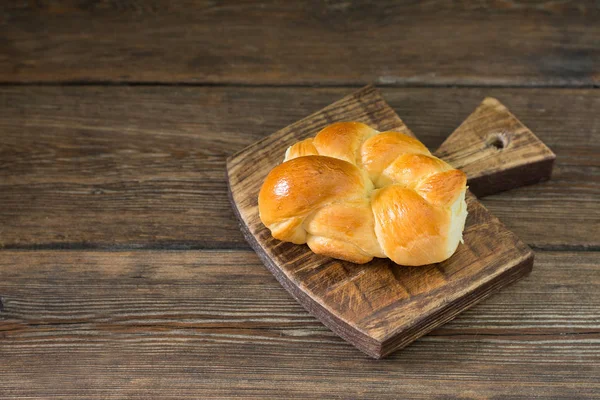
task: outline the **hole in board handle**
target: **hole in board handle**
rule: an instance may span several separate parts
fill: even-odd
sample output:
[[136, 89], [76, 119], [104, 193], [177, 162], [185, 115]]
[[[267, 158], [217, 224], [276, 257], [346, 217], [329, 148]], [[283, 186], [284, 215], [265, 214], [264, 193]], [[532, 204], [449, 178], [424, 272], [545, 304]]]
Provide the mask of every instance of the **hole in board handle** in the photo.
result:
[[507, 148], [510, 142], [510, 138], [509, 134], [504, 132], [499, 132], [501, 133], [496, 133], [488, 135], [486, 142], [486, 147], [495, 149], [499, 151], [503, 150], [503, 149]]

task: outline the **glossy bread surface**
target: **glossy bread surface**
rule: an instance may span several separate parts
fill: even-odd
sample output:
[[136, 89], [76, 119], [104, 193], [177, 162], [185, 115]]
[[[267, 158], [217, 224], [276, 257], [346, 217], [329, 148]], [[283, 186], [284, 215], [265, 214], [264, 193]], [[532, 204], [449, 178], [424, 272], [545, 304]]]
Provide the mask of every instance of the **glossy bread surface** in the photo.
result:
[[271, 231], [274, 238], [298, 244], [307, 244], [315, 253], [357, 263], [366, 263], [377, 257], [388, 257], [398, 264], [415, 266], [440, 262], [452, 256], [461, 240], [467, 212], [464, 198], [466, 190], [466, 176], [429, 152], [420, 141], [404, 133], [392, 131], [380, 132], [361, 122], [338, 122], [323, 128], [315, 137], [300, 141], [288, 148], [284, 162], [270, 172], [262, 185], [258, 201], [261, 220]]

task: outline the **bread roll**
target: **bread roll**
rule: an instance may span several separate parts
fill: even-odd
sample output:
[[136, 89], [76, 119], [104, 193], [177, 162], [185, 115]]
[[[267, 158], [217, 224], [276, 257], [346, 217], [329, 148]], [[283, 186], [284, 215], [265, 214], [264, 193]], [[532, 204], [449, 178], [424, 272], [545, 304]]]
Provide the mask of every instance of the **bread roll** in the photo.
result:
[[379, 132], [360, 122], [342, 122], [327, 126], [314, 137], [297, 143], [287, 149], [284, 162], [273, 169], [268, 175], [260, 190], [258, 202], [261, 221], [271, 232], [274, 238], [298, 244], [307, 244], [314, 253], [357, 263], [367, 263], [375, 257], [388, 258], [400, 265], [417, 266], [444, 261], [453, 254], [461, 240], [467, 214], [465, 199], [466, 187], [466, 175], [433, 155], [416, 139], [400, 132]]

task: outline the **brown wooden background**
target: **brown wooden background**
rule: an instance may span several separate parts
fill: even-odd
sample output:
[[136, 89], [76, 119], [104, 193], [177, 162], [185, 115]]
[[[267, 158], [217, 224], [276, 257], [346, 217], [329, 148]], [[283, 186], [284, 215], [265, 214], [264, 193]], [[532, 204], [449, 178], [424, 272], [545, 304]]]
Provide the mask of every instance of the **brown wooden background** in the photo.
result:
[[[600, 3], [596, 1], [517, 0], [376, 2], [334, 1], [313, 2], [121, 1], [8, 1], [0, 5], [0, 398], [379, 398], [596, 398], [600, 396]], [[433, 149], [488, 95], [499, 98], [558, 155], [552, 181], [484, 198], [483, 203], [537, 252], [534, 273], [386, 360], [374, 361], [332, 334], [290, 298], [244, 242], [227, 200], [225, 158], [253, 142], [369, 83], [375, 83], [408, 126]]]

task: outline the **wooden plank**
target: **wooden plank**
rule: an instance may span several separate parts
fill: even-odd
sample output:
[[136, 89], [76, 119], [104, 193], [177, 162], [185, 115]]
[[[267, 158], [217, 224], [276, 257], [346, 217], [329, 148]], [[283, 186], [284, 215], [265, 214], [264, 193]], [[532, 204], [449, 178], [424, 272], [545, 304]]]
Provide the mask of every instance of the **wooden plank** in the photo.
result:
[[0, 82], [167, 82], [262, 84], [351, 84], [408, 85], [412, 84], [445, 85], [598, 85], [600, 81], [600, 24], [600, 5], [594, 1], [520, 1], [448, 2], [441, 0], [418, 2], [326, 2], [314, 1], [307, 3], [267, 1], [259, 2], [155, 1], [150, 4], [134, 0], [115, 2], [82, 2], [64, 0], [56, 2], [4, 2], [0, 8]]
[[399, 393], [408, 398], [467, 396], [529, 399], [533, 397], [590, 398], [598, 396], [600, 363], [600, 301], [599, 252], [537, 252], [533, 274], [460, 315], [455, 320], [385, 360], [372, 361], [324, 328], [283, 290], [252, 251], [139, 251], [135, 252], [25, 251], [0, 251], [0, 295], [3, 306], [0, 315], [0, 392], [5, 399], [22, 397], [99, 398], [199, 398], [235, 397], [262, 398], [285, 397], [319, 399], [335, 394], [342, 398], [396, 398]]
[[[225, 179], [225, 158], [272, 132], [313, 112], [348, 93], [348, 89], [274, 88], [47, 87], [5, 87], [0, 89], [0, 211], [0, 243], [7, 248], [142, 248], [155, 247], [178, 248], [247, 248], [228, 203]], [[428, 147], [435, 148], [465, 119], [486, 96], [497, 97], [558, 155], [551, 181], [484, 198], [483, 202], [505, 225], [533, 247], [558, 249], [599, 248], [600, 237], [591, 234], [600, 221], [596, 206], [600, 195], [600, 127], [595, 116], [600, 106], [600, 93], [594, 90], [548, 89], [385, 89], [382, 95]]]
[[[370, 356], [381, 359], [447, 322], [476, 303], [528, 274], [533, 266], [533, 252], [515, 235], [504, 227], [499, 220], [487, 211], [471, 193], [467, 193], [466, 204], [469, 213], [464, 229], [463, 242], [450, 259], [428, 266], [400, 267], [388, 259], [375, 259], [368, 263], [360, 265], [315, 254], [308, 247], [277, 241], [259, 217], [258, 196], [267, 174], [279, 164], [287, 148], [310, 137], [332, 123], [346, 121], [362, 122], [379, 131], [396, 131], [415, 136], [373, 87], [367, 86], [288, 126], [251, 145], [227, 159], [228, 182], [232, 204], [247, 240], [279, 282], [303, 306], [334, 332]], [[510, 170], [518, 162], [537, 164], [540, 147], [533, 146], [528, 151], [535, 154], [526, 160], [508, 148], [507, 153], [495, 151], [507, 168], [495, 169], [492, 177]], [[471, 127], [481, 128], [488, 123], [498, 125], [498, 116], [505, 120], [504, 109], [499, 113], [488, 109], [488, 102], [484, 102], [478, 109], [479, 124], [470, 123]], [[470, 169], [477, 180], [490, 176], [488, 167], [497, 161], [490, 157], [488, 163], [479, 163], [479, 169]], [[446, 149], [451, 150], [453, 140], [460, 141], [460, 131], [453, 134]], [[471, 135], [467, 135], [465, 145], [472, 141]], [[478, 189], [492, 191], [479, 183]], [[448, 158], [458, 153], [449, 151]]]

